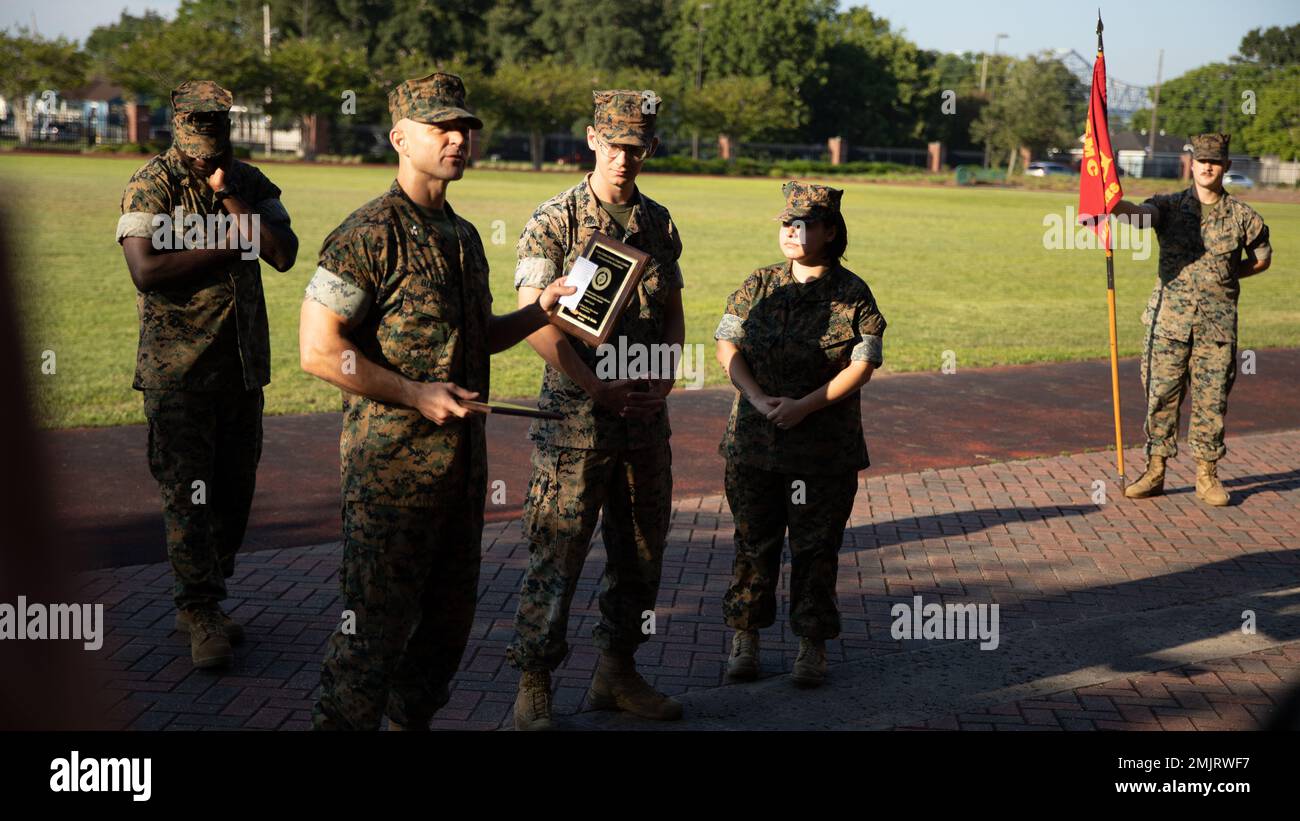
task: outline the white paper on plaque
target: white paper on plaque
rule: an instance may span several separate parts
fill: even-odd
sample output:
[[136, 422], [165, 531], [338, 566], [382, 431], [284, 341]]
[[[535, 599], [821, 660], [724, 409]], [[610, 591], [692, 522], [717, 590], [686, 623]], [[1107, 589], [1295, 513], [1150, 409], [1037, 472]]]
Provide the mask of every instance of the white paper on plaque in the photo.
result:
[[559, 304], [571, 311], [576, 309], [587, 288], [598, 269], [595, 263], [582, 256], [578, 255], [566, 277], [566, 285], [577, 289], [574, 294], [560, 297]]

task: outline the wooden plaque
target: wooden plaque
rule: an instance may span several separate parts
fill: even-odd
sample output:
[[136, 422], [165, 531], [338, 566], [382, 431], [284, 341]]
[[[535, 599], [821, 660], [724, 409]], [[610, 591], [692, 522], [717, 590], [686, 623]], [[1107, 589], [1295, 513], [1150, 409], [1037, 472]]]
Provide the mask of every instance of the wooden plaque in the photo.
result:
[[578, 258], [588, 260], [597, 268], [574, 310], [562, 305], [551, 315], [550, 322], [570, 334], [596, 347], [607, 341], [632, 297], [649, 260], [648, 254], [599, 232], [594, 232]]

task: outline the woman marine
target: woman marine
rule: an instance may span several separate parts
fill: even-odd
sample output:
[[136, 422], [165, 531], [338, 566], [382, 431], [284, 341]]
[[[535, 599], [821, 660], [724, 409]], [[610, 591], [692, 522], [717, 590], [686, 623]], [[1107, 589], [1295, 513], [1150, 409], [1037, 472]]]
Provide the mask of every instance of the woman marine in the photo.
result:
[[759, 630], [776, 622], [776, 591], [787, 529], [791, 547], [790, 624], [801, 640], [791, 679], [800, 686], [819, 686], [826, 677], [826, 640], [838, 637], [841, 625], [835, 592], [839, 550], [858, 487], [858, 473], [869, 465], [861, 421], [860, 389], [882, 363], [882, 337], [886, 323], [866, 282], [841, 264], [847, 245], [846, 225], [840, 210], [842, 190], [792, 181], [782, 186], [787, 206], [780, 216], [779, 244], [786, 261], [755, 270], [730, 297], [715, 335], [718, 359], [738, 390], [720, 450], [726, 461], [725, 491], [735, 522], [733, 581], [724, 597], [724, 621], [735, 630], [727, 675], [745, 681], [759, 674]]

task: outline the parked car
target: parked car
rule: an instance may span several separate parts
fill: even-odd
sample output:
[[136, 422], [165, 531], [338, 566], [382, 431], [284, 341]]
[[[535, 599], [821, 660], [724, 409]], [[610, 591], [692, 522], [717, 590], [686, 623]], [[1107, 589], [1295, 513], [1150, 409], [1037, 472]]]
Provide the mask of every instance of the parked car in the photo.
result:
[[1224, 176], [1223, 181], [1223, 185], [1232, 185], [1241, 188], [1253, 188], [1254, 184], [1253, 180], [1241, 172], [1227, 171]]
[[1047, 161], [1035, 161], [1029, 163], [1025, 171], [1025, 175], [1042, 177], [1052, 175], [1073, 175], [1074, 171], [1068, 166], [1062, 163]]

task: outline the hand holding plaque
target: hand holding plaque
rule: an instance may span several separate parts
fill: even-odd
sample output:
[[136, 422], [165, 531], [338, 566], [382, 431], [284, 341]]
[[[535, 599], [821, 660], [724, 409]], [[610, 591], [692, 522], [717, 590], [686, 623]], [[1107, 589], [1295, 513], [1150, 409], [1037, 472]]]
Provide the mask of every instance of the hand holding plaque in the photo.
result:
[[562, 298], [550, 319], [552, 324], [596, 347], [608, 340], [636, 289], [649, 259], [648, 254], [596, 231], [565, 276], [567, 284], [578, 289], [576, 293]]

